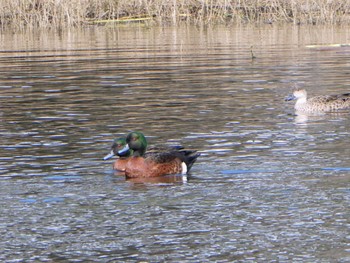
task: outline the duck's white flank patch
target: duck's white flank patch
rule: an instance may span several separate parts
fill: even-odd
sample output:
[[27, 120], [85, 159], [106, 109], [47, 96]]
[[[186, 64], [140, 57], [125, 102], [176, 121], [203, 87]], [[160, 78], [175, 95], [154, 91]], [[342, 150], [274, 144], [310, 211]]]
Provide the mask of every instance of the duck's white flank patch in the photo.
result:
[[182, 162], [181, 164], [182, 168], [182, 172], [180, 173], [184, 174], [187, 174], [187, 166], [185, 162]]

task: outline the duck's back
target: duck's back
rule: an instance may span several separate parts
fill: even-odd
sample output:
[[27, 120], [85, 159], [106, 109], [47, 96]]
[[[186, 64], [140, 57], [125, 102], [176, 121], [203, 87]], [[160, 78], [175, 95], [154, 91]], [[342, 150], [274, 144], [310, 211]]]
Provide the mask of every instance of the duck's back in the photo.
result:
[[345, 93], [347, 94], [333, 95], [318, 96], [308, 99], [305, 103], [298, 105], [296, 105], [296, 109], [299, 110], [314, 112], [329, 112], [343, 110], [349, 110], [350, 108], [350, 93]]

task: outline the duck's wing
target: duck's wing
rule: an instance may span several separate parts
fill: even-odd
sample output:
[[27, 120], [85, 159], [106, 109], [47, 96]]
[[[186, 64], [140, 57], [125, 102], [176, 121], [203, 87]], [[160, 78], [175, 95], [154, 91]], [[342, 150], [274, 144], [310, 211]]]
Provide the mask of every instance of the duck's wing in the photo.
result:
[[308, 98], [308, 102], [317, 103], [330, 103], [338, 101], [342, 101], [344, 102], [349, 101], [350, 103], [350, 93], [343, 93], [345, 94], [329, 95], [319, 96], [313, 97], [309, 99]]
[[323, 95], [321, 96], [316, 96], [308, 99], [307, 102], [311, 104], [313, 103], [314, 104], [325, 104], [335, 100], [335, 97], [332, 95]]
[[350, 93], [343, 93], [345, 94], [341, 94], [331, 95], [325, 96], [326, 102], [341, 101], [349, 101], [350, 99]]
[[145, 158], [154, 162], [159, 163], [169, 163], [176, 159], [180, 160], [180, 161], [185, 163], [187, 167], [187, 172], [189, 171], [200, 155], [201, 154], [194, 150], [171, 150], [173, 151], [153, 152], [148, 152], [145, 154]]
[[165, 163], [170, 162], [177, 158], [177, 156], [176, 152], [166, 151], [156, 151], [153, 149], [155, 151], [147, 151], [144, 156], [145, 159], [157, 163]]
[[337, 98], [337, 100], [341, 100], [345, 102], [350, 101], [350, 93], [343, 93], [345, 94], [335, 95]]

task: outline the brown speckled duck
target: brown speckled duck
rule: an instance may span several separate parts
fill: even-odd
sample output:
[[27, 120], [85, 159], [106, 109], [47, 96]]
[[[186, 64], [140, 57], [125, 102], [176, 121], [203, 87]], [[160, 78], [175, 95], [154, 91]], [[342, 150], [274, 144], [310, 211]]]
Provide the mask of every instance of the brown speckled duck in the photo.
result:
[[335, 112], [345, 110], [350, 110], [350, 93], [341, 94], [337, 95], [328, 95], [318, 96], [310, 98], [307, 98], [307, 93], [305, 89], [298, 88], [292, 94], [285, 98], [285, 101], [297, 100], [294, 107], [296, 111], [304, 112], [308, 113]]

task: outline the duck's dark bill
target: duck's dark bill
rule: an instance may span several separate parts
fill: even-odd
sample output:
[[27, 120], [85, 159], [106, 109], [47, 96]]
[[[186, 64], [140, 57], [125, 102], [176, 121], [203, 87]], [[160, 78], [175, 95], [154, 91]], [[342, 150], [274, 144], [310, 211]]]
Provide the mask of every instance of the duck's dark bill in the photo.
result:
[[113, 151], [113, 150], [103, 158], [103, 160], [107, 160], [111, 158], [115, 155]]
[[286, 101], [290, 101], [295, 99], [297, 98], [293, 95], [290, 95], [286, 97], [285, 100]]
[[126, 145], [124, 145], [126, 146], [122, 149], [118, 151], [118, 155], [122, 155], [126, 153], [128, 150], [129, 152], [129, 148], [130, 149], [128, 144]]

